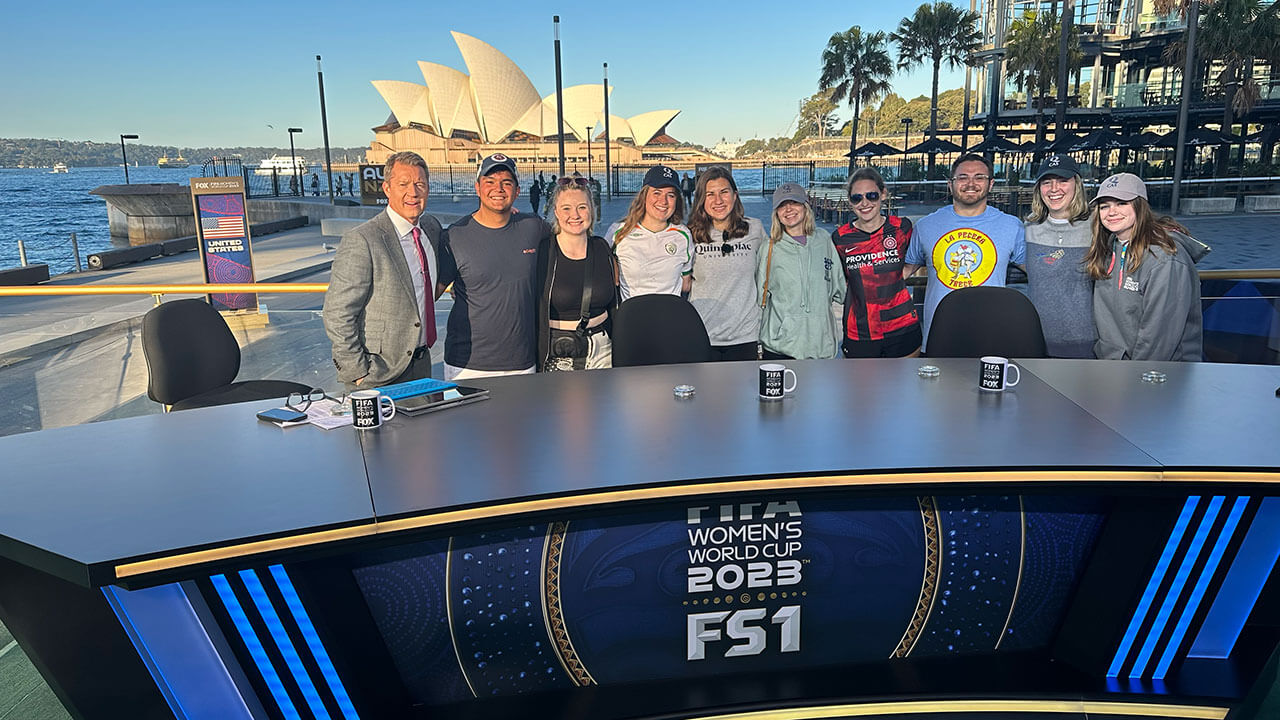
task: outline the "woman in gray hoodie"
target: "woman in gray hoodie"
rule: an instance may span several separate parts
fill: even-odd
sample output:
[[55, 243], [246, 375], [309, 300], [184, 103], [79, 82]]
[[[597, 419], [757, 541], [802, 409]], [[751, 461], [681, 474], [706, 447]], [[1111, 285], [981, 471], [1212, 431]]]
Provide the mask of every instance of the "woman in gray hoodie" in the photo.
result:
[[1094, 281], [1093, 308], [1099, 337], [1094, 350], [1099, 359], [1200, 361], [1202, 357], [1202, 318], [1200, 284], [1195, 264], [1210, 248], [1187, 236], [1170, 218], [1157, 218], [1149, 207], [1144, 182], [1134, 174], [1123, 173], [1104, 179], [1093, 202], [1098, 207], [1093, 226], [1093, 241], [1084, 263]]

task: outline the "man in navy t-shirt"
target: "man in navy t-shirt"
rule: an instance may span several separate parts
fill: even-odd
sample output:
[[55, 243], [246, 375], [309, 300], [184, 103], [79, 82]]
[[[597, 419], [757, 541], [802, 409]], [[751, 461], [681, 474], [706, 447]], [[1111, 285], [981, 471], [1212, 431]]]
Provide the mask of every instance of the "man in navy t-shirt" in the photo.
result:
[[933, 313], [942, 298], [955, 289], [985, 285], [1004, 286], [1008, 263], [1023, 267], [1026, 261], [1026, 243], [1023, 223], [1014, 217], [988, 206], [987, 199], [993, 184], [992, 168], [983, 156], [967, 153], [954, 162], [949, 184], [954, 204], [940, 209], [916, 222], [913, 241], [908, 248], [904, 275], [909, 277], [922, 267], [927, 267], [927, 281], [923, 325], [926, 352]]
[[454, 303], [448, 318], [444, 358], [445, 380], [534, 372], [537, 352], [535, 275], [537, 246], [550, 229], [538, 216], [514, 213], [513, 206], [520, 191], [514, 162], [505, 155], [495, 154], [483, 159], [477, 177], [478, 210], [451, 225], [441, 237], [438, 295], [452, 282]]

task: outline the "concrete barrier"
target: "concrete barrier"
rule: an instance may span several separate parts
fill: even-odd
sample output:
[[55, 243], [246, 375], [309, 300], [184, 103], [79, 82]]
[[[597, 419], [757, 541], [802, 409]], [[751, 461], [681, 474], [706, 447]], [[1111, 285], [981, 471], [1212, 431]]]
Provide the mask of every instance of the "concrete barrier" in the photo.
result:
[[90, 254], [88, 258], [88, 265], [90, 269], [101, 270], [112, 268], [136, 262], [144, 261], [162, 254], [162, 246], [157, 242], [133, 247]]
[[22, 267], [0, 270], [0, 286], [9, 286], [32, 285], [50, 280], [49, 265], [43, 264], [32, 264]]
[[1280, 195], [1254, 195], [1244, 197], [1244, 211], [1247, 213], [1264, 212], [1280, 212]]
[[1209, 198], [1184, 198], [1180, 204], [1180, 212], [1187, 215], [1202, 214], [1227, 214], [1235, 212], [1237, 203], [1236, 198], [1230, 197], [1211, 197]]
[[187, 237], [178, 238], [160, 243], [161, 249], [161, 254], [165, 256], [171, 256], [197, 249], [197, 243], [195, 235]]
[[344, 233], [357, 227], [367, 221], [362, 219], [340, 218], [325, 218], [320, 221], [321, 229], [321, 234], [324, 236], [341, 237]]

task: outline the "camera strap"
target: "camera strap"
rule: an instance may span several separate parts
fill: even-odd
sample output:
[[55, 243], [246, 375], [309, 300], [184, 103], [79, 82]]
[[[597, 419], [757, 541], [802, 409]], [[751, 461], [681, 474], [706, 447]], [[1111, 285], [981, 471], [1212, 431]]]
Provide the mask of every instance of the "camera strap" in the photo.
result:
[[593, 275], [591, 261], [591, 254], [590, 247], [593, 239], [588, 235], [583, 267], [583, 293], [579, 324], [575, 331], [580, 337], [585, 337], [587, 333], [588, 322], [590, 318], [590, 309], [592, 293], [592, 281]]

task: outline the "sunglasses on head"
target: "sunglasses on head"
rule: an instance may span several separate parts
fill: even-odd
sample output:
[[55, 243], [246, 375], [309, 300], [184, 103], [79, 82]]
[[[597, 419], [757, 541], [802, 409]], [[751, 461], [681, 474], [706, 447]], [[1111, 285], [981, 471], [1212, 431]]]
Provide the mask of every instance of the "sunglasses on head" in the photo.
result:
[[567, 187], [571, 185], [574, 185], [582, 187], [586, 187], [590, 184], [586, 178], [576, 177], [562, 177], [557, 179], [557, 185], [561, 187]]
[[859, 204], [864, 198], [869, 201], [873, 202], [878, 201], [881, 197], [881, 193], [877, 191], [871, 191], [864, 194], [862, 193], [849, 193], [849, 199], [852, 204]]

